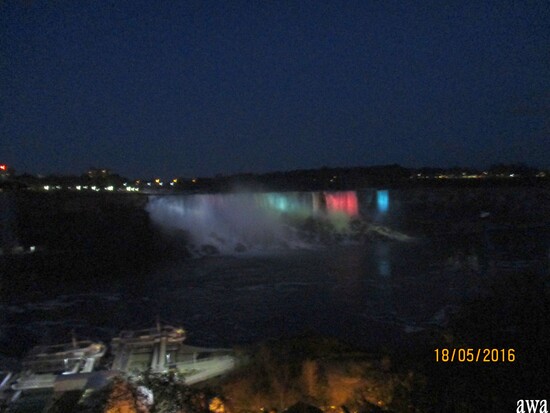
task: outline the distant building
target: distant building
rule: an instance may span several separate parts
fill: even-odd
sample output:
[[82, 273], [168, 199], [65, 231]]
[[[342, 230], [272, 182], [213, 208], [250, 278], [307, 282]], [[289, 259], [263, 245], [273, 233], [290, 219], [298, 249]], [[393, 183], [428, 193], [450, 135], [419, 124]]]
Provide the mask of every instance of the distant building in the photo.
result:
[[104, 168], [90, 168], [86, 173], [87, 176], [92, 179], [99, 178], [106, 178], [110, 176], [112, 172], [108, 169]]
[[105, 168], [90, 168], [82, 175], [83, 181], [79, 183], [82, 185], [93, 185], [97, 186], [101, 190], [105, 189], [110, 191], [115, 190], [123, 186], [124, 183], [128, 181], [126, 178], [122, 177], [118, 174], [109, 169]]

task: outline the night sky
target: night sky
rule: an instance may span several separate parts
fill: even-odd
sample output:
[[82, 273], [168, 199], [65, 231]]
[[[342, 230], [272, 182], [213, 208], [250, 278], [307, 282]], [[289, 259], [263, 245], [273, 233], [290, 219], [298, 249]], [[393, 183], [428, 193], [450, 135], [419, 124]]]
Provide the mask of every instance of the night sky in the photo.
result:
[[272, 1], [29, 1], [0, 1], [0, 162], [9, 164], [19, 172], [80, 174], [91, 166], [106, 167], [128, 177], [209, 176], [242, 172], [261, 172], [329, 166], [362, 166], [395, 163], [410, 167], [454, 165], [484, 167], [503, 161], [550, 168], [550, 1], [494, 1]]

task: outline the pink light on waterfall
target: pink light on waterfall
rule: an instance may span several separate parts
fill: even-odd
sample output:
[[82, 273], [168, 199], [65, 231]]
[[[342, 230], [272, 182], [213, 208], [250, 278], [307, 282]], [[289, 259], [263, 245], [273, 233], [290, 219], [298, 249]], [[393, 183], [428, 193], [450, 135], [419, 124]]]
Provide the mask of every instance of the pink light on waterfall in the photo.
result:
[[325, 193], [326, 208], [327, 212], [331, 213], [336, 212], [342, 212], [350, 216], [358, 215], [358, 203], [357, 196], [355, 191], [347, 191], [345, 192], [329, 193]]

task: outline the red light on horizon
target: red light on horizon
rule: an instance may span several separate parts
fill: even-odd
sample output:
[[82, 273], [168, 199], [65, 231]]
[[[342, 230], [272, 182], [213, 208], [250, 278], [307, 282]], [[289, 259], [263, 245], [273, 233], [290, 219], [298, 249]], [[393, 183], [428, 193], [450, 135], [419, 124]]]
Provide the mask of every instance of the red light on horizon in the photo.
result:
[[0, 170], [5, 171], [7, 170], [7, 165], [3, 164], [0, 164]]

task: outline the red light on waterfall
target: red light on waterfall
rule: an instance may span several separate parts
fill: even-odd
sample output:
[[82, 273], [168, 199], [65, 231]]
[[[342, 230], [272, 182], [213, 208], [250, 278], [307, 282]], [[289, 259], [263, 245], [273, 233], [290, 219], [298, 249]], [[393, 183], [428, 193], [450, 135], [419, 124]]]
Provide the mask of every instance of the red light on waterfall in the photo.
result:
[[348, 215], [353, 216], [358, 215], [358, 202], [356, 192], [352, 191], [346, 191], [348, 192], [330, 193], [325, 193], [325, 196], [327, 212], [331, 213], [334, 212], [342, 212]]

